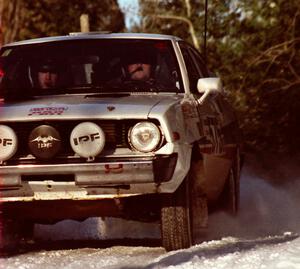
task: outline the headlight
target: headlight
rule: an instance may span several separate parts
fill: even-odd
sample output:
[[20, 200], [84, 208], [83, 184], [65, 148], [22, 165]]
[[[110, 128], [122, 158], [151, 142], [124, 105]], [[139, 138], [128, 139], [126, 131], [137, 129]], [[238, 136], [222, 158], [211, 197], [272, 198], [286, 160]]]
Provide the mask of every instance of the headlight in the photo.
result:
[[156, 149], [160, 143], [161, 139], [161, 134], [160, 130], [154, 123], [148, 122], [139, 122], [130, 129], [128, 135], [129, 142], [134, 149], [141, 152], [150, 152]]

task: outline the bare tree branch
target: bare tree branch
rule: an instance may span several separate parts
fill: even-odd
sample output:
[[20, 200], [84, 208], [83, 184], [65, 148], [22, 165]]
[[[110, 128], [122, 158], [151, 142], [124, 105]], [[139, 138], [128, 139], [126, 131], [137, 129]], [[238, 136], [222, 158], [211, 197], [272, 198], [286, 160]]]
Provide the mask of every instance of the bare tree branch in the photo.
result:
[[187, 17], [190, 18], [191, 16], [191, 5], [190, 0], [185, 0], [186, 7], [187, 11]]
[[[276, 65], [285, 66], [295, 78], [294, 80], [284, 80], [280, 78], [276, 78], [268, 79], [263, 80], [258, 87], [260, 89], [267, 84], [285, 84], [285, 85], [276, 89], [270, 92], [273, 93], [279, 91], [287, 90], [291, 88], [300, 84], [300, 75], [296, 68], [293, 66], [292, 62], [296, 52], [295, 44], [300, 42], [300, 37], [294, 38], [281, 43], [271, 47], [264, 51], [257, 57], [252, 61], [250, 63], [247, 70], [247, 74], [243, 79], [243, 81], [239, 90], [243, 89], [245, 85], [248, 76], [251, 74], [250, 69], [254, 66], [258, 66], [263, 64], [267, 64], [264, 73], [266, 75], [268, 74], [272, 66]], [[282, 61], [280, 57], [288, 54], [288, 60], [283, 65]], [[293, 21], [295, 22], [295, 18]]]
[[168, 19], [181, 21], [187, 24], [188, 24], [189, 30], [190, 33], [193, 41], [194, 46], [198, 49], [200, 48], [200, 46], [198, 40], [196, 36], [196, 33], [193, 24], [190, 20], [186, 18], [181, 16], [171, 15], [153, 15], [151, 16], [156, 17], [162, 19]]
[[300, 38], [293, 38], [293, 39], [286, 41], [276, 45], [269, 48], [263, 52], [249, 64], [252, 65], [256, 65], [261, 64], [264, 60], [261, 61], [262, 58], [265, 57], [265, 59], [271, 58], [273, 56], [277, 56], [288, 50], [289, 46], [293, 45], [293, 43], [295, 43], [300, 42]]

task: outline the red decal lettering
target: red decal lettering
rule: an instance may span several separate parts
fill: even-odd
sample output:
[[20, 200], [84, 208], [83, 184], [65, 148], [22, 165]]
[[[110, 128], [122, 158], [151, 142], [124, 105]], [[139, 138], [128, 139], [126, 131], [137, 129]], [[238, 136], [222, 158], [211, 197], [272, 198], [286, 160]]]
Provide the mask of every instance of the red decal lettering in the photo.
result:
[[113, 165], [106, 164], [105, 167], [105, 172], [106, 174], [111, 173], [122, 173], [123, 171], [123, 164], [119, 164]]

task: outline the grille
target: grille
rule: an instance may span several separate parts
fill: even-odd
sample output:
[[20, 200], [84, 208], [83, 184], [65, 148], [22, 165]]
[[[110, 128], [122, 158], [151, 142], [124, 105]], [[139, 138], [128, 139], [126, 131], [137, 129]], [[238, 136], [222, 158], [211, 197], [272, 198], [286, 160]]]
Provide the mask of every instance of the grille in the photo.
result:
[[[72, 131], [74, 127], [83, 121], [40, 121], [38, 122], [21, 122], [10, 124], [5, 124], [10, 126], [15, 132], [18, 138], [18, 149], [16, 153], [13, 158], [8, 161], [7, 164], [19, 164], [23, 162], [29, 163], [27, 162], [33, 163], [42, 162], [41, 160], [37, 160], [33, 157], [32, 160], [25, 160], [28, 155], [31, 154], [28, 144], [28, 139], [30, 134], [33, 129], [41, 125], [49, 125], [55, 128], [59, 133], [61, 137], [62, 146], [60, 151], [55, 157], [48, 161], [52, 163], [73, 162], [78, 162], [79, 157], [74, 159], [74, 152], [71, 147], [69, 139]], [[105, 149], [110, 149], [112, 150], [118, 147], [128, 147], [127, 140], [127, 133], [129, 126], [133, 123], [114, 121], [92, 121], [99, 125], [103, 130], [105, 134], [106, 140]]]

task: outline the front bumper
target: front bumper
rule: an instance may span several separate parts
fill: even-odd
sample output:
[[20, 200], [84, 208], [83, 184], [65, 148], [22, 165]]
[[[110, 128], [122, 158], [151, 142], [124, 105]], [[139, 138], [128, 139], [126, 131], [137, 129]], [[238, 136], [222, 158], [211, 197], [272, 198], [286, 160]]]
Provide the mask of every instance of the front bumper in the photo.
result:
[[107, 198], [114, 198], [117, 196], [127, 196], [157, 192], [157, 188], [161, 183], [171, 181], [177, 161], [177, 154], [171, 154], [139, 159], [133, 159], [126, 161], [115, 161], [92, 163], [60, 164], [53, 165], [49, 164], [2, 166], [0, 168], [0, 201], [21, 201], [44, 200], [69, 199], [78, 199], [83, 200]]

